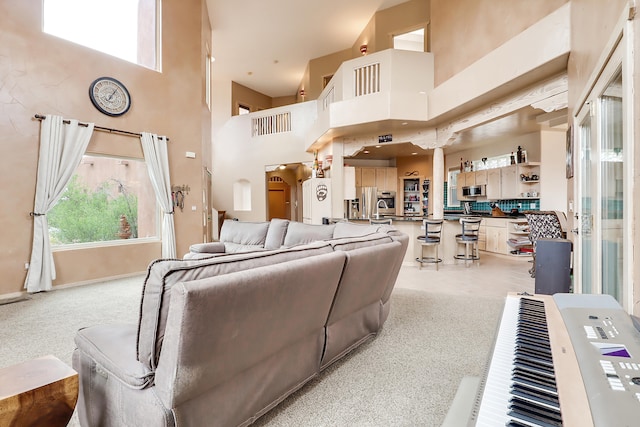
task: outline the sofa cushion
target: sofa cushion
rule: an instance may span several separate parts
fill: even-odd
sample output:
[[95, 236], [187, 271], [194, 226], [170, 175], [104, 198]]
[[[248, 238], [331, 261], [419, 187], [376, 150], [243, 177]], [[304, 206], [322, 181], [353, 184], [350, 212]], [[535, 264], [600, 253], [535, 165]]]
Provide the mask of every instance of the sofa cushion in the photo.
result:
[[335, 224], [325, 225], [315, 225], [298, 222], [290, 222], [286, 233], [283, 246], [288, 247], [323, 240], [331, 239], [333, 236]]
[[98, 363], [106, 371], [112, 373], [129, 387], [136, 389], [143, 389], [153, 382], [153, 373], [135, 358], [135, 349], [136, 329], [134, 324], [101, 324], [79, 329], [74, 339], [78, 350], [82, 352]]
[[148, 368], [154, 370], [156, 366], [163, 340], [170, 298], [170, 290], [174, 284], [211, 277], [237, 271], [247, 270], [266, 265], [275, 264], [291, 260], [332, 252], [333, 250], [330, 244], [326, 242], [315, 242], [310, 244], [289, 249], [232, 254], [207, 258], [199, 260], [157, 260], [149, 266], [147, 274], [143, 287], [137, 337], [137, 359]]
[[273, 218], [270, 222], [266, 236], [264, 248], [268, 250], [273, 249], [278, 249], [283, 245], [285, 237], [290, 221], [285, 219]]
[[189, 247], [189, 251], [192, 253], [202, 253], [209, 254], [218, 253], [222, 253], [225, 251], [224, 242], [209, 242], [205, 243], [194, 244]]
[[220, 241], [225, 242], [225, 252], [244, 252], [254, 250], [260, 248], [264, 248], [267, 233], [270, 222], [254, 222], [224, 221], [220, 235]]

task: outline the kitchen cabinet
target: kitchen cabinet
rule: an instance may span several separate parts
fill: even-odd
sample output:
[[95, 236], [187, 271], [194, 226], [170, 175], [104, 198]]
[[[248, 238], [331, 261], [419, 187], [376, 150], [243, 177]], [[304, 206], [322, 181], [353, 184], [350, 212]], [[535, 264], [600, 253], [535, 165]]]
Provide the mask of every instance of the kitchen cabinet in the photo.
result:
[[375, 168], [375, 180], [376, 186], [378, 191], [389, 191], [386, 186], [386, 169], [388, 168]]
[[488, 170], [481, 170], [473, 172], [474, 176], [475, 180], [474, 179], [474, 184], [477, 185], [487, 185], [488, 174]]
[[385, 191], [392, 191], [397, 192], [398, 188], [397, 187], [398, 182], [397, 175], [397, 168], [393, 167], [382, 168], [385, 169]]
[[[486, 171], [486, 195], [488, 200], [525, 199], [538, 199], [540, 196], [540, 163], [532, 163], [513, 165], [500, 168], [492, 169]], [[477, 173], [475, 179], [477, 185], [479, 178]]]
[[361, 187], [376, 187], [376, 172], [375, 168], [371, 167], [361, 167]]
[[484, 251], [486, 251], [486, 225], [481, 223], [479, 230], [478, 237], [478, 249]]
[[517, 165], [512, 165], [501, 168], [501, 192], [500, 199], [514, 199], [519, 198], [518, 184], [517, 173]]
[[457, 196], [458, 200], [474, 200], [471, 198], [463, 196], [463, 191], [462, 189], [464, 186], [475, 185], [475, 172], [460, 172], [457, 176]]
[[485, 237], [486, 241], [485, 246], [485, 251], [502, 254], [508, 254], [509, 252], [507, 242], [507, 220], [503, 219], [489, 218], [485, 218], [483, 222], [485, 227]]
[[385, 167], [355, 167], [356, 187], [375, 187], [380, 191], [397, 191], [397, 168]]
[[496, 168], [487, 170], [486, 196], [488, 200], [497, 200], [501, 198], [501, 168]]
[[482, 170], [480, 171], [466, 172], [462, 172], [457, 175], [457, 192], [458, 200], [477, 200], [477, 197], [464, 197], [462, 193], [462, 188], [466, 186], [483, 185], [487, 185], [488, 170]]

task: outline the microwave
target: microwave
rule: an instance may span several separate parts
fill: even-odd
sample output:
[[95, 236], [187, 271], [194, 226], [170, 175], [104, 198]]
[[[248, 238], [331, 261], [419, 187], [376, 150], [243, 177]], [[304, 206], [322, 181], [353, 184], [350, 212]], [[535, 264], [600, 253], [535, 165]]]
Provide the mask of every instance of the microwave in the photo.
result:
[[464, 197], [476, 197], [485, 196], [486, 192], [486, 186], [484, 185], [475, 185], [471, 186], [466, 186], [462, 187], [462, 193]]

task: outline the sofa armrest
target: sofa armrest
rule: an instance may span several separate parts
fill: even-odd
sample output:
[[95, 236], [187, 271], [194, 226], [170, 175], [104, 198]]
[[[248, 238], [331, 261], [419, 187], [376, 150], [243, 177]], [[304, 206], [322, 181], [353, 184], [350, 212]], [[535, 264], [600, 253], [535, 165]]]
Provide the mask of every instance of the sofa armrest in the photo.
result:
[[[78, 330], [74, 339], [77, 349], [101, 367], [104, 371], [97, 374], [105, 376], [111, 374], [118, 378], [121, 382], [134, 389], [144, 389], [153, 383], [154, 373], [137, 360], [136, 353], [136, 344], [137, 328], [135, 324], [100, 324]], [[73, 366], [78, 372], [82, 369], [78, 366]]]
[[189, 249], [191, 253], [225, 253], [225, 246], [223, 242], [211, 242], [205, 243], [195, 244], [191, 245]]

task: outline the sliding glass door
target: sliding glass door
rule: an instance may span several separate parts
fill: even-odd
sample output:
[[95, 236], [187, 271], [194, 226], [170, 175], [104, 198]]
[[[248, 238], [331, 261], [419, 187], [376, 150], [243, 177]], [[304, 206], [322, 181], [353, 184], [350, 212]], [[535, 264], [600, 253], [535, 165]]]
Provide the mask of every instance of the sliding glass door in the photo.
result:
[[592, 152], [595, 152], [590, 144], [596, 139], [591, 137], [593, 132], [591, 116], [588, 113], [580, 125], [578, 133], [579, 148], [576, 153], [579, 153], [578, 171], [579, 181], [578, 179], [579, 191], [578, 221], [579, 227], [579, 250], [575, 252], [580, 255], [581, 264], [580, 273], [581, 293], [594, 293], [593, 278], [595, 275], [593, 263], [584, 261], [591, 259], [594, 252], [593, 225], [593, 214], [592, 210], [594, 190], [596, 186], [592, 182], [595, 176], [593, 172], [595, 169], [592, 165]]
[[624, 217], [624, 173], [623, 112], [622, 72], [620, 71], [606, 88], [599, 100], [601, 129], [600, 134], [600, 160], [599, 164], [600, 186], [600, 196], [601, 252], [602, 269], [601, 274], [602, 292], [613, 296], [622, 303], [624, 262], [623, 251]]
[[624, 119], [628, 91], [623, 80], [623, 63], [621, 41], [578, 115], [576, 136], [578, 152], [576, 179], [577, 208], [575, 217], [578, 227], [574, 230], [577, 234], [576, 263], [574, 267], [579, 291], [583, 293], [602, 293], [611, 295], [628, 308], [624, 286], [629, 260], [625, 250], [632, 238], [629, 218], [625, 217], [625, 197], [629, 197], [628, 184], [625, 178], [627, 171], [625, 164], [631, 161], [625, 135], [627, 124]]

